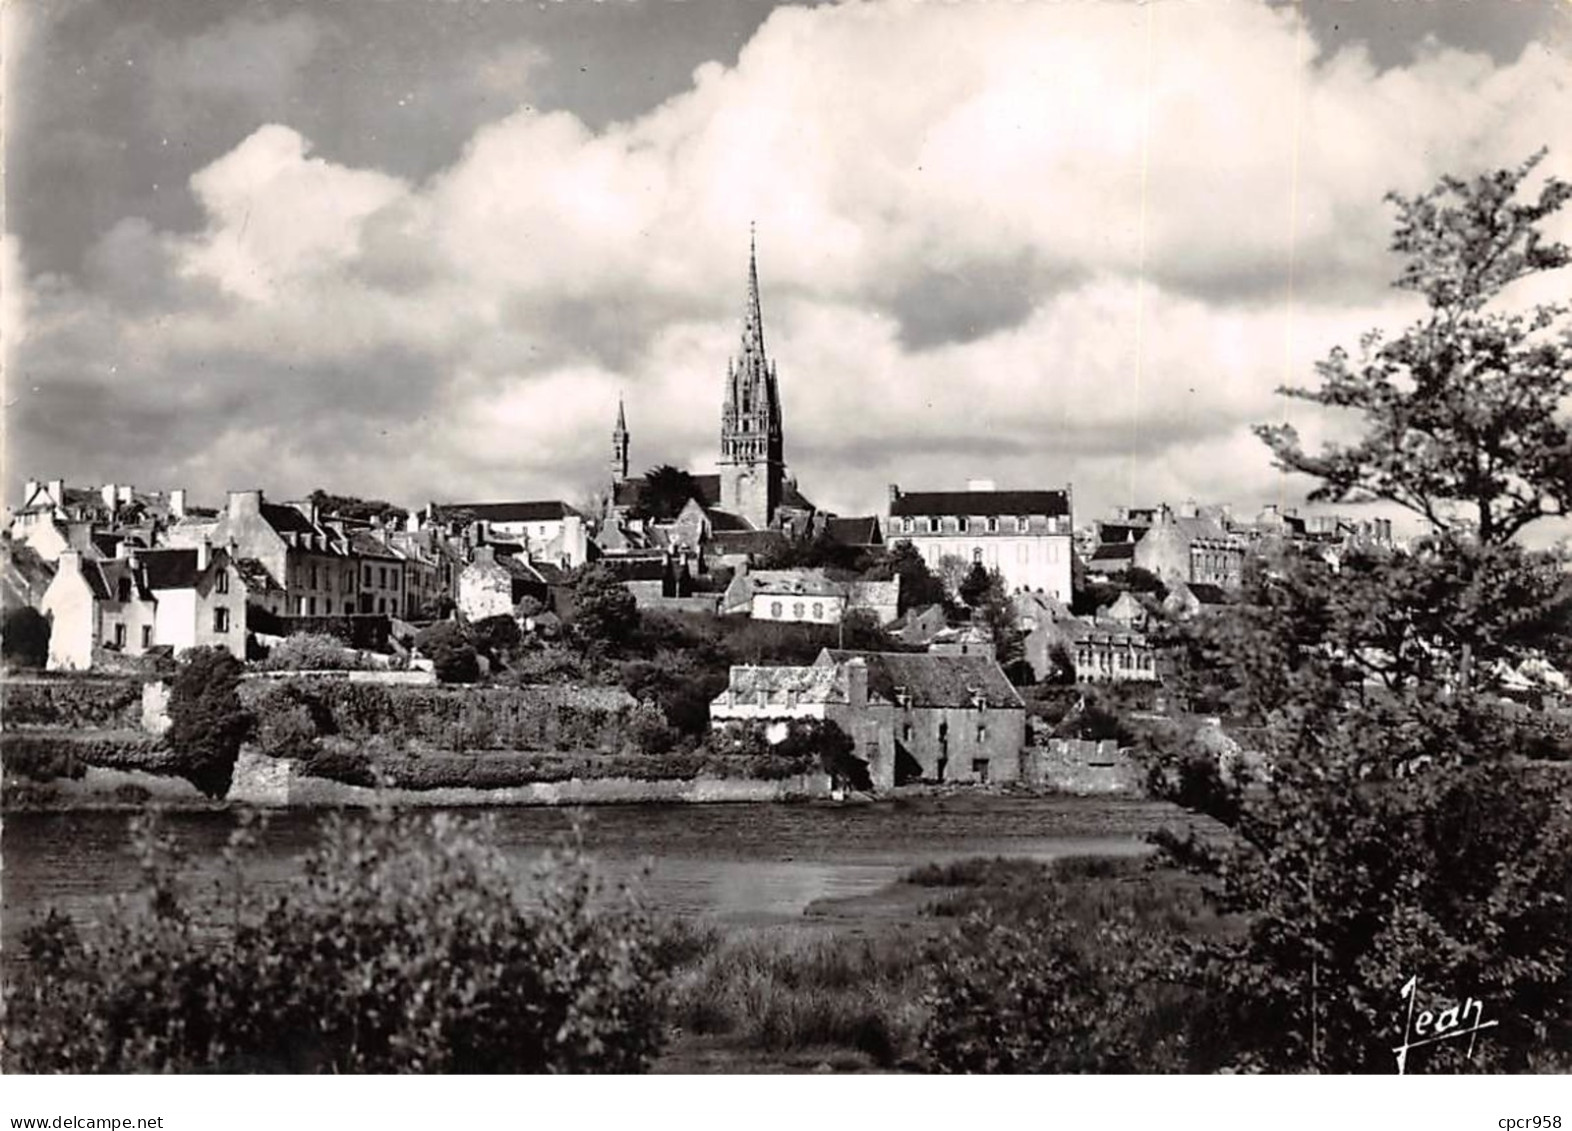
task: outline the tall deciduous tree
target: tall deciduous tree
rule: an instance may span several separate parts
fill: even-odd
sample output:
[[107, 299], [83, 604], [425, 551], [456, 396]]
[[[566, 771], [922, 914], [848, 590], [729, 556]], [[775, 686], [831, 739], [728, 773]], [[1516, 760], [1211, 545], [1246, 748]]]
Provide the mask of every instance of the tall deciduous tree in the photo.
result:
[[1320, 387], [1284, 389], [1287, 396], [1362, 413], [1369, 427], [1358, 442], [1308, 454], [1291, 425], [1263, 426], [1257, 429], [1284, 468], [1321, 479], [1312, 501], [1388, 500], [1416, 512], [1436, 531], [1470, 526], [1483, 545], [1503, 544], [1540, 517], [1567, 515], [1572, 501], [1572, 423], [1561, 411], [1572, 369], [1572, 338], [1565, 325], [1566, 306], [1541, 304], [1522, 312], [1486, 309], [1513, 283], [1567, 266], [1572, 257], [1566, 245], [1545, 239], [1540, 224], [1572, 198], [1572, 184], [1548, 177], [1535, 199], [1519, 201], [1524, 184], [1545, 155], [1543, 151], [1515, 169], [1496, 171], [1469, 182], [1446, 176], [1435, 189], [1412, 198], [1389, 194], [1399, 213], [1392, 249], [1407, 259], [1396, 286], [1424, 297], [1426, 316], [1390, 341], [1376, 331], [1364, 337], [1358, 362], [1340, 348], [1319, 365]]
[[1500, 1023], [1474, 1042], [1448, 1041], [1414, 1052], [1407, 1070], [1564, 1067], [1572, 1035], [1568, 910], [1572, 892], [1572, 811], [1561, 770], [1533, 757], [1567, 749], [1549, 716], [1504, 704], [1498, 678], [1534, 652], [1554, 652], [1569, 633], [1568, 576], [1556, 555], [1525, 551], [1513, 538], [1537, 519], [1566, 513], [1572, 478], [1566, 398], [1572, 394], [1572, 355], [1559, 306], [1515, 314], [1490, 308], [1509, 284], [1568, 265], [1567, 249], [1544, 239], [1539, 227], [1572, 193], [1552, 177], [1527, 204], [1517, 200], [1538, 159], [1467, 183], [1451, 177], [1418, 198], [1397, 197], [1396, 249], [1407, 261], [1397, 285], [1425, 296], [1428, 316], [1391, 341], [1369, 334], [1359, 365], [1338, 350], [1320, 366], [1321, 387], [1288, 394], [1360, 413], [1365, 429], [1359, 441], [1309, 454], [1290, 428], [1260, 428], [1282, 466], [1320, 479], [1312, 499], [1394, 501], [1422, 516], [1430, 531], [1410, 552], [1352, 552], [1336, 564], [1292, 553], [1249, 576], [1237, 606], [1186, 631], [1193, 666], [1213, 703], [1252, 725], [1269, 766], [1252, 790], [1240, 765], [1226, 766], [1191, 732], [1153, 735], [1153, 784], [1176, 800], [1225, 823], [1231, 842], [1170, 838], [1176, 857], [1213, 877], [1220, 908], [1244, 916], [1244, 937], [1199, 948], [1178, 974], [1218, 994], [1220, 1039], [1232, 1040], [1239, 1063], [1278, 1070], [1390, 1071], [1404, 1034], [1404, 985], [1417, 978], [1420, 1011], [1472, 996]]

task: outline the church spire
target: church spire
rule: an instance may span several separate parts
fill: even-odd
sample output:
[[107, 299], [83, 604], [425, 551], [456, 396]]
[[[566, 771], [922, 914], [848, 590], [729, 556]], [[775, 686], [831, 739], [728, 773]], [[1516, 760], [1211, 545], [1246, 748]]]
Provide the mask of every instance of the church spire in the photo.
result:
[[612, 451], [611, 468], [614, 483], [628, 479], [630, 438], [626, 422], [623, 398], [619, 393], [619, 400], [616, 424], [612, 436]]
[[745, 366], [749, 358], [757, 358], [761, 364], [765, 358], [763, 335], [763, 327], [757, 264], [756, 226], [750, 221], [750, 253], [742, 332], [742, 360]]

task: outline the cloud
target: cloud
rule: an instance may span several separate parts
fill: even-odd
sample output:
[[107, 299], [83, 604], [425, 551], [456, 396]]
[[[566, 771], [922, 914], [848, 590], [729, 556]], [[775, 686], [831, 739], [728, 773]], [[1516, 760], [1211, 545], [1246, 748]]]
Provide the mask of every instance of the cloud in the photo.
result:
[[[1572, 114], [1572, 73], [1563, 54], [1530, 50], [1509, 65], [1433, 45], [1382, 71], [1358, 50], [1322, 55], [1293, 10], [1247, 5], [925, 5], [892, 2], [774, 11], [730, 67], [703, 65], [687, 89], [644, 115], [596, 130], [568, 110], [541, 111], [529, 96], [544, 55], [528, 42], [497, 43], [477, 57], [470, 84], [509, 109], [476, 127], [457, 157], [430, 176], [401, 176], [321, 151], [286, 117], [250, 131], [188, 180], [200, 222], [180, 232], [128, 214], [94, 244], [81, 285], [34, 277], [24, 363], [40, 391], [23, 411], [22, 465], [49, 459], [129, 478], [157, 445], [164, 472], [212, 495], [241, 482], [287, 493], [320, 484], [398, 499], [579, 494], [603, 476], [616, 395], [627, 394], [636, 465], [714, 459], [725, 358], [735, 349], [749, 221], [758, 220], [768, 344], [780, 367], [789, 456], [809, 496], [846, 513], [878, 508], [888, 481], [918, 490], [984, 476], [1018, 487], [1074, 481], [1083, 516], [1117, 501], [1269, 496], [1283, 484], [1247, 425], [1284, 414], [1321, 428], [1321, 416], [1274, 397], [1276, 385], [1311, 381], [1313, 360], [1372, 325], [1400, 326], [1412, 309], [1392, 291], [1384, 190], [1419, 191], [1441, 175], [1521, 161]], [[246, 42], [272, 45], [252, 72], [214, 81], [211, 97], [266, 102], [309, 66], [325, 34], [314, 22], [235, 20], [180, 48], [169, 83], [189, 88]], [[1555, 153], [1555, 170], [1572, 177], [1572, 152]]]

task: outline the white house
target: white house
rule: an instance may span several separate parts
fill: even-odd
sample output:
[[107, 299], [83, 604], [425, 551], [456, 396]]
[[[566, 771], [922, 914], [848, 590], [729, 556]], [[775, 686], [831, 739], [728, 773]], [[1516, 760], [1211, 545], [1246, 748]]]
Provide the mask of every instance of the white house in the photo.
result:
[[1000, 572], [1011, 592], [1039, 592], [1066, 602], [1072, 597], [1073, 518], [1071, 490], [998, 490], [991, 480], [973, 480], [966, 491], [905, 492], [893, 484], [883, 533], [886, 544], [909, 541], [933, 571], [946, 556]]

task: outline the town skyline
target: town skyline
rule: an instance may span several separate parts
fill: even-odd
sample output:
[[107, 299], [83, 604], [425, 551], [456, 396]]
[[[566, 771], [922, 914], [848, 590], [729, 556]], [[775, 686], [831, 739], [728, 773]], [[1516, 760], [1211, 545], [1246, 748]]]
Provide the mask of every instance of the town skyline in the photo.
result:
[[[1375, 327], [1398, 330], [1413, 310], [1392, 289], [1384, 194], [1520, 161], [1555, 136], [1572, 105], [1565, 6], [1522, 4], [1510, 20], [1439, 4], [1430, 25], [1331, 27], [1323, 11], [1260, 6], [894, 7], [688, 9], [684, 48], [649, 15], [470, 15], [439, 36], [417, 18], [391, 22], [424, 40], [401, 67], [387, 40], [371, 36], [365, 66], [328, 90], [322, 69], [345, 52], [360, 6], [127, 9], [77, 3], [43, 15], [7, 9], [7, 38], [45, 66], [86, 68], [93, 90], [51, 105], [56, 81], [23, 63], [11, 76], [6, 282], [8, 501], [28, 477], [186, 488], [203, 503], [255, 485], [282, 499], [319, 487], [417, 506], [430, 499], [565, 498], [601, 484], [619, 395], [627, 405], [634, 473], [662, 463], [708, 470], [714, 459], [726, 360], [735, 353], [749, 224], [756, 220], [765, 318], [789, 433], [784, 458], [816, 504], [845, 515], [881, 512], [889, 482], [937, 491], [983, 477], [1010, 488], [1074, 486], [1079, 520], [1120, 505], [1203, 500], [1300, 505], [1307, 483], [1278, 475], [1248, 425], [1288, 417], [1314, 438], [1334, 433], [1321, 415], [1273, 396], [1276, 385], [1313, 383], [1313, 361]], [[1568, 176], [1572, 153], [1553, 148], [1541, 172]], [[577, 69], [626, 72], [600, 86], [568, 78]], [[100, 191], [84, 194], [63, 171], [103, 175]], [[878, 98], [928, 75], [927, 93]]]

